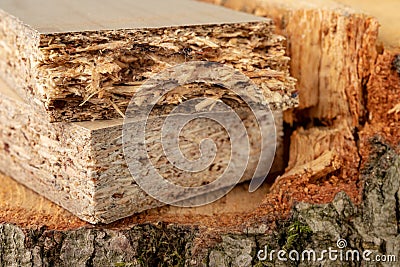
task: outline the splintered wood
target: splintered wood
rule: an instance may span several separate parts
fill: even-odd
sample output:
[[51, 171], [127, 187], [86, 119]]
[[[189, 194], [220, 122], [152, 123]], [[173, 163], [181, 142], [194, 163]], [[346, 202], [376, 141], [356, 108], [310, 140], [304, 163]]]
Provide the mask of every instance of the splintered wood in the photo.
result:
[[[258, 96], [263, 96], [274, 115], [274, 121], [268, 121], [268, 129], [276, 131], [276, 139], [268, 136], [268, 142], [261, 142], [260, 123], [240, 96], [233, 94], [235, 88], [226, 88], [219, 83], [204, 83], [201, 78], [192, 83], [181, 84], [161, 97], [146, 120], [146, 141], [148, 157], [163, 178], [175, 184], [188, 187], [197, 187], [211, 183], [223, 174], [233, 155], [230, 137], [225, 128], [213, 120], [201, 119], [190, 121], [182, 130], [179, 137], [179, 150], [189, 161], [199, 158], [199, 146], [203, 139], [212, 139], [217, 149], [215, 159], [208, 168], [198, 172], [185, 172], [175, 167], [163, 152], [161, 130], [166, 116], [176, 116], [178, 122], [183, 115], [168, 115], [185, 100], [203, 97], [229, 105], [238, 115], [246, 129], [250, 144], [249, 162], [240, 181], [246, 181], [258, 175], [256, 171], [258, 165], [269, 166], [259, 161], [261, 151], [277, 142], [275, 160], [270, 173], [281, 172], [285, 166], [283, 159], [283, 111], [295, 107], [299, 102], [294, 88], [295, 80], [289, 75], [289, 59], [285, 54], [284, 37], [275, 34], [272, 20], [253, 16], [198, 2], [174, 0], [162, 1], [124, 1], [122, 6], [114, 1], [55, 2], [50, 0], [20, 1], [5, 0], [0, 3], [0, 75], [4, 81], [0, 81], [0, 170], [86, 221], [93, 223], [108, 223], [163, 204], [151, 197], [140, 188], [127, 165], [123, 143], [123, 120], [129, 103], [144, 103], [161, 92], [139, 91], [157, 74], [180, 64], [194, 61], [215, 62], [229, 66], [258, 87], [257, 96], [249, 94], [255, 104], [266, 105]], [[196, 72], [200, 77], [208, 74], [203, 69], [192, 67], [183, 69], [179, 79], [186, 81]], [[229, 115], [204, 100], [195, 107], [225, 117]], [[226, 182], [215, 186], [210, 194], [233, 184]], [[136, 174], [147, 178], [148, 170]], [[142, 157], [133, 150], [133, 157]], [[244, 84], [237, 80], [236, 88]], [[228, 75], [219, 72], [224, 80]]]
[[355, 127], [364, 122], [367, 113], [364, 102], [365, 86], [369, 78], [370, 72], [374, 65], [377, 54], [375, 47], [377, 40], [379, 23], [377, 19], [371, 16], [340, 4], [334, 1], [308, 0], [254, 0], [250, 1], [238, 0], [214, 0], [213, 2], [239, 10], [247, 11], [260, 16], [265, 16], [273, 19], [277, 27], [277, 31], [288, 38], [288, 54], [291, 58], [291, 74], [298, 80], [297, 87], [299, 94], [299, 107], [302, 111], [303, 118], [316, 119], [326, 123], [336, 120], [346, 120], [350, 127]]
[[[288, 54], [291, 58], [291, 73], [298, 81], [297, 86], [300, 102], [298, 110], [284, 113], [284, 120], [297, 127], [291, 137], [289, 166], [286, 174], [280, 178], [274, 188], [282, 187], [281, 192], [290, 192], [292, 196], [298, 196], [295, 201], [321, 200], [330, 201], [339, 189], [347, 188], [346, 192], [350, 195], [360, 190], [359, 176], [363, 161], [368, 159], [371, 137], [378, 138], [397, 147], [400, 137], [400, 100], [400, 67], [399, 2], [390, 0], [379, 2], [368, 0], [250, 0], [204, 0], [234, 9], [273, 19], [277, 26], [277, 32], [287, 37], [288, 43]], [[284, 188], [284, 183], [291, 184], [292, 188]], [[313, 194], [307, 186], [314, 188]], [[300, 184], [305, 188], [297, 189]], [[321, 181], [310, 181], [316, 178]]]
[[[378, 137], [396, 147], [399, 143], [400, 137], [400, 51], [399, 17], [400, 1], [388, 1], [381, 5], [377, 5], [376, 2], [369, 0], [364, 1], [354, 0], [339, 0], [345, 4], [349, 4], [378, 18], [381, 25], [379, 36], [381, 42], [378, 47], [379, 54], [377, 56], [375, 66], [371, 71], [371, 75], [367, 85], [367, 91], [368, 122], [362, 131], [360, 135], [363, 140], [369, 140], [373, 137]], [[363, 157], [368, 157], [370, 150], [370, 146], [366, 145], [361, 148]]]
[[[153, 75], [168, 67], [188, 61], [210, 61], [219, 62], [233, 67], [243, 72], [262, 88], [275, 93], [273, 97], [267, 96], [270, 104], [278, 109], [288, 109], [297, 101], [293, 99], [294, 81], [288, 76], [288, 59], [285, 55], [282, 37], [274, 34], [274, 27], [272, 21], [192, 1], [171, 0], [163, 2], [151, 0], [144, 4], [137, 1], [126, 2], [122, 10], [112, 1], [85, 1], [85, 6], [78, 2], [66, 2], [59, 8], [59, 3], [49, 0], [37, 2], [28, 0], [18, 2], [7, 0], [0, 5], [0, 38], [2, 38], [0, 56], [0, 75], [34, 105], [46, 111], [51, 121], [75, 121], [118, 118], [125, 110], [130, 100], [140, 85]], [[107, 9], [107, 16], [97, 11]], [[140, 15], [136, 14], [135, 10], [140, 10]], [[96, 12], [90, 9], [96, 6]]]

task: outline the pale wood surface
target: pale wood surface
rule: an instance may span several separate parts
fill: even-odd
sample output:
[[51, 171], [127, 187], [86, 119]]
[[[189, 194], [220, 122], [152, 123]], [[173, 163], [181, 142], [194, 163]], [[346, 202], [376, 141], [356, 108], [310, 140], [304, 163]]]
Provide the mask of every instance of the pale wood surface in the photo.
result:
[[2, 0], [0, 4], [0, 8], [22, 20], [25, 23], [41, 33], [52, 33], [124, 29], [165, 27], [191, 25], [199, 25], [246, 22], [253, 21], [265, 21], [265, 19], [247, 14], [235, 12], [234, 11], [210, 5], [206, 5], [192, 0], [148, 0], [144, 1], [138, 0], [83, 0], [79, 1], [59, 0]]
[[11, 223], [27, 227], [39, 227], [46, 226], [54, 229], [71, 228], [77, 228], [88, 224], [64, 209], [36, 193], [12, 179], [0, 173], [0, 223]]

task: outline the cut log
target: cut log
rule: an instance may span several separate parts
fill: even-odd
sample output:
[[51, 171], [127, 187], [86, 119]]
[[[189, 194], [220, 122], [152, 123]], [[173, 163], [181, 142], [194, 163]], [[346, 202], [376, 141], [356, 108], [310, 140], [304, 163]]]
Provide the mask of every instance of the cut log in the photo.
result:
[[288, 41], [288, 54], [291, 58], [291, 73], [298, 81], [297, 88], [299, 92], [301, 117], [319, 120], [329, 124], [334, 120], [346, 120], [350, 127], [355, 127], [364, 122], [366, 113], [364, 95], [365, 87], [378, 52], [374, 48], [376, 43], [378, 31], [378, 21], [373, 17], [346, 7], [333, 1], [307, 0], [294, 1], [290, 0], [255, 0], [251, 1], [235, 0], [215, 0], [214, 2], [239, 10], [250, 12], [257, 15], [264, 16], [274, 19], [279, 33], [287, 37]]
[[232, 231], [238, 225], [243, 222], [241, 216], [246, 213], [250, 213], [255, 210], [269, 189], [270, 185], [266, 184], [255, 193], [248, 193], [248, 184], [241, 184], [226, 196], [214, 203], [202, 207], [186, 209], [168, 206], [148, 211], [143, 213], [107, 226], [99, 226], [95, 227], [79, 219], [65, 210], [9, 178], [0, 174], [0, 201], [1, 205], [0, 214], [0, 262], [1, 266], [119, 266], [167, 266], [177, 264], [181, 266], [186, 260], [190, 266], [198, 266], [207, 256], [208, 249], [205, 244], [211, 245], [217, 243], [219, 239], [217, 231]]
[[[1, 87], [1, 108], [0, 168], [3, 172], [45, 196], [85, 220], [94, 223], [108, 223], [150, 208], [163, 205], [142, 191], [128, 169], [122, 143], [123, 120], [70, 123], [50, 123], [36, 114], [2, 82]], [[165, 154], [161, 142], [161, 128], [165, 119], [156, 114], [147, 121], [148, 129], [148, 154], [152, 163], [162, 176], [171, 182], [188, 187], [195, 187], [211, 183], [226, 170], [231, 158], [238, 155], [231, 155], [230, 137], [223, 127], [213, 120], [199, 119], [190, 122], [180, 132], [180, 148], [183, 155], [192, 160], [198, 158], [198, 145], [204, 138], [212, 138], [216, 145], [217, 151], [216, 156], [209, 168], [196, 172], [183, 171], [172, 166]], [[237, 111], [247, 129], [251, 147], [248, 165], [241, 180], [248, 180], [258, 175], [255, 171], [260, 157], [260, 134], [256, 119], [247, 108]], [[282, 126], [282, 115], [276, 111], [275, 116], [278, 138], [277, 160], [271, 171], [276, 172], [282, 170], [283, 165]], [[233, 185], [225, 182], [214, 185], [216, 190]], [[271, 139], [269, 143], [264, 143], [265, 149], [275, 141]], [[276, 129], [274, 125], [270, 125], [271, 131]], [[147, 173], [140, 173], [145, 178]], [[183, 115], [173, 115], [178, 117]]]
[[369, 0], [365, 1], [351, 0], [339, 0], [343, 3], [368, 13], [378, 18], [381, 25], [379, 36], [378, 52], [379, 52], [375, 65], [371, 70], [371, 75], [367, 85], [367, 94], [368, 122], [359, 134], [364, 141], [362, 146], [361, 153], [364, 158], [368, 158], [370, 153], [370, 147], [367, 141], [377, 136], [386, 142], [397, 148], [400, 138], [400, 102], [399, 98], [400, 92], [400, 36], [399, 31], [400, 23], [398, 10], [400, 9], [400, 3], [397, 1], [387, 1], [382, 5], [377, 5], [376, 2]]
[[354, 9], [367, 14], [373, 16], [379, 20], [380, 27], [379, 32], [379, 41], [383, 43], [385, 49], [390, 50], [395, 52], [399, 52], [400, 48], [400, 35], [398, 30], [399, 22], [399, 18], [398, 11], [400, 7], [400, 2], [391, 0], [385, 2], [381, 5], [377, 5], [375, 1], [369, 0], [364, 1], [360, 0], [335, 0]]
[[282, 37], [274, 34], [274, 27], [271, 20], [265, 19], [194, 1], [169, 0], [161, 2], [153, 0], [143, 2], [127, 1], [118, 4], [110, 0], [99, 2], [93, 0], [83, 3], [66, 1], [56, 2], [49, 0], [38, 3], [27, 0], [20, 2], [5, 0], [0, 5], [0, 38], [3, 40], [0, 45], [0, 75], [23, 97], [29, 100], [41, 112], [45, 111], [51, 121], [75, 121], [120, 118], [140, 85], [153, 75], [168, 67], [188, 61], [212, 61], [225, 64], [245, 73], [261, 88], [274, 92], [274, 98], [267, 96], [270, 104], [282, 110], [293, 107], [297, 102], [297, 98], [293, 97], [294, 80], [288, 76], [288, 63]]
[[[292, 192], [280, 191], [279, 198], [289, 199], [285, 195], [291, 195], [291, 201], [331, 201], [338, 189], [345, 190], [357, 201], [357, 183], [361, 158], [359, 153], [358, 134], [368, 119], [367, 91], [367, 87], [378, 53], [376, 47], [378, 36], [378, 20], [370, 15], [344, 6], [334, 1], [321, 1], [317, 0], [291, 1], [261, 0], [247, 1], [227, 0], [216, 2], [232, 8], [272, 18], [278, 27], [278, 32], [288, 38], [288, 53], [291, 57], [291, 74], [299, 80], [297, 86], [300, 101], [299, 108], [292, 113], [285, 114], [285, 120], [290, 123], [296, 122], [300, 127], [295, 130], [291, 138], [289, 166], [287, 170], [291, 175], [284, 175], [286, 179], [278, 179], [275, 187], [293, 186]], [[321, 169], [314, 165], [319, 162], [321, 156], [329, 152], [334, 153], [342, 159], [332, 168], [331, 164], [326, 164], [322, 161]], [[319, 169], [316, 175], [327, 174], [316, 181], [311, 180], [315, 168]], [[307, 125], [307, 130], [301, 127]]]
[[[314, 205], [300, 202], [294, 206], [292, 218], [277, 222], [277, 217], [263, 217], [256, 227], [240, 227], [244, 221], [237, 220], [255, 207], [269, 189], [262, 190], [260, 195], [249, 194], [246, 188], [233, 192], [237, 197], [233, 202], [224, 197], [213, 212], [210, 205], [206, 210], [197, 210], [198, 216], [184, 212], [193, 210], [172, 208], [167, 211], [162, 208], [154, 212], [155, 216], [149, 215], [122, 221], [110, 226], [93, 227], [82, 222], [76, 222], [72, 216], [56, 206], [52, 209], [48, 206], [53, 204], [38, 196], [7, 178], [0, 176], [0, 183], [8, 185], [5, 192], [0, 186], [0, 201], [17, 207], [8, 209], [9, 213], [0, 212], [0, 265], [5, 266], [192, 266], [240, 266], [247, 267], [260, 265], [287, 266], [275, 257], [270, 261], [261, 261], [257, 256], [259, 251], [267, 250], [294, 249], [301, 251], [305, 248], [324, 248], [335, 247], [339, 237], [346, 240], [353, 251], [372, 251], [374, 255], [394, 255], [398, 260], [399, 256], [397, 231], [399, 220], [396, 216], [396, 195], [398, 191], [400, 171], [400, 157], [388, 146], [382, 144], [376, 146], [377, 150], [369, 161], [371, 168], [367, 168], [363, 176], [366, 181], [363, 197], [364, 201], [361, 205], [354, 205], [346, 194], [342, 192], [337, 195], [331, 203]], [[240, 213], [223, 212], [229, 208]]]
[[[298, 79], [298, 88], [300, 100], [300, 109], [295, 111], [295, 116], [290, 113], [285, 113], [285, 120], [291, 123], [296, 122], [295, 127], [304, 126], [308, 129], [295, 128], [291, 143], [289, 166], [287, 170], [293, 175], [284, 175], [286, 179], [278, 179], [274, 188], [279, 191], [276, 197], [265, 201], [269, 211], [278, 209], [270, 207], [284, 201], [286, 207], [297, 201], [310, 201], [319, 203], [332, 200], [338, 190], [344, 190], [356, 201], [362, 201], [357, 194], [362, 186], [359, 180], [360, 167], [369, 159], [371, 149], [370, 140], [377, 135], [396, 148], [400, 138], [399, 130], [398, 97], [400, 90], [400, 77], [397, 70], [399, 65], [398, 61], [399, 46], [397, 2], [385, 0], [378, 8], [375, 1], [344, 0], [340, 1], [323, 1], [315, 0], [295, 1], [257, 0], [251, 1], [235, 0], [209, 1], [210, 2], [274, 19], [280, 33], [288, 38], [288, 53], [291, 57], [291, 71], [293, 76]], [[310, 182], [310, 172], [304, 171], [305, 167], [310, 169], [322, 155], [330, 151], [337, 153], [341, 158], [340, 168], [317, 181]], [[378, 36], [378, 20], [384, 29]], [[332, 170], [328, 163], [326, 170], [320, 173], [328, 172]], [[338, 2], [346, 3], [352, 7], [343, 6]]]
[[[370, 140], [377, 136], [397, 149], [400, 137], [399, 128], [398, 96], [400, 92], [399, 59], [400, 38], [398, 32], [398, 3], [393, 1], [385, 1], [378, 7], [375, 1], [344, 0], [335, 2], [314, 0], [296, 1], [256, 0], [252, 1], [234, 0], [216, 0], [211, 2], [235, 9], [272, 18], [278, 27], [279, 32], [288, 37], [288, 54], [292, 57], [291, 66], [292, 75], [299, 80], [298, 87], [300, 102], [300, 109], [295, 111], [297, 117], [289, 113], [285, 114], [285, 120], [291, 123], [295, 120], [308, 129], [295, 128], [291, 138], [290, 159], [287, 170], [290, 175], [284, 175], [285, 179], [278, 179], [274, 187], [278, 192], [276, 198], [266, 199], [264, 207], [268, 207], [269, 211], [278, 209], [273, 206], [283, 201], [286, 207], [297, 201], [310, 201], [320, 203], [332, 200], [338, 190], [344, 190], [356, 201], [362, 201], [357, 194], [362, 186], [362, 182], [358, 181], [361, 168], [369, 158], [371, 149]], [[336, 153], [343, 159], [339, 162], [340, 168], [332, 172], [332, 165], [323, 163], [327, 168], [319, 173], [330, 172], [318, 182], [310, 181], [310, 174], [314, 172], [315, 165], [328, 151]], [[378, 37], [378, 20], [383, 28]], [[350, 5], [344, 7], [340, 2]]]
[[[100, 225], [95, 227], [116, 228], [122, 228], [129, 225], [135, 225], [143, 223], [159, 223], [161, 218], [165, 222], [184, 224], [186, 223], [195, 224], [199, 223], [207, 227], [222, 227], [228, 225], [234, 227], [236, 216], [254, 211], [268, 192], [270, 187], [270, 183], [265, 183], [260, 189], [253, 193], [248, 193], [249, 183], [242, 183], [236, 187], [228, 194], [217, 201], [201, 207], [186, 208], [170, 206], [166, 206], [152, 209], [108, 225]], [[0, 189], [0, 201], [1, 205], [0, 214], [0, 224], [15, 224], [27, 230], [33, 228], [39, 229], [43, 227], [49, 230], [76, 230], [83, 227], [90, 229], [94, 227], [90, 224], [80, 219], [71, 213], [5, 175], [0, 174], [0, 181], [3, 186]]]

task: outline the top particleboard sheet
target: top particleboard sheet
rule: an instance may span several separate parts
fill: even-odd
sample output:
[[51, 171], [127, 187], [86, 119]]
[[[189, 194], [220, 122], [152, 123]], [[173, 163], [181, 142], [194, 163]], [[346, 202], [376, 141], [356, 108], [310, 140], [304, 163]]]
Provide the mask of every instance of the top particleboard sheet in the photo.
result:
[[294, 88], [294, 81], [289, 75], [288, 57], [285, 57], [284, 38], [274, 34], [274, 27], [271, 20], [254, 16], [207, 4], [189, 0], [105, 1], [88, 0], [80, 1], [24, 0], [2, 0], [0, 6], [0, 74], [19, 94], [48, 115], [50, 121], [77, 121], [118, 118], [124, 113], [132, 97], [141, 85], [150, 77], [169, 67], [189, 61], [211, 61], [225, 64], [243, 72], [262, 89], [273, 110], [284, 110], [298, 104]]
[[40, 33], [44, 34], [109, 30], [155, 28], [178, 26], [226, 24], [249, 22], [263, 22], [265, 19], [244, 13], [232, 12], [231, 10], [220, 7], [216, 7], [189, 0], [148, 0], [144, 1], [130, 0], [100, 0], [67, 1], [59, 0], [2, 0], [1, 9], [14, 16]]

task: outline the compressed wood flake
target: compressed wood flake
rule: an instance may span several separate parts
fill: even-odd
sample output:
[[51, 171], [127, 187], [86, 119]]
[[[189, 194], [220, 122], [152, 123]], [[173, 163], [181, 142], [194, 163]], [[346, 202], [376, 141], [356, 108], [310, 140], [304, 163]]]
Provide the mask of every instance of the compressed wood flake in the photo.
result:
[[[0, 170], [70, 211], [84, 220], [93, 223], [108, 223], [147, 209], [163, 205], [141, 190], [130, 173], [125, 161], [122, 145], [122, 120], [67, 123], [50, 123], [31, 111], [30, 106], [23, 102], [5, 83], [1, 81], [0, 118], [1, 122], [0, 133]], [[158, 113], [148, 119], [148, 137], [149, 157], [164, 178], [184, 186], [198, 186], [209, 183], [221, 175], [230, 161], [231, 153], [229, 137], [225, 130], [215, 122], [210, 120], [194, 120], [184, 127], [180, 135], [180, 148], [183, 154], [190, 159], [198, 158], [198, 146], [201, 140], [208, 138], [213, 139], [217, 147], [217, 153], [212, 165], [204, 171], [193, 173], [180, 171], [170, 166], [167, 158], [163, 156], [159, 129], [164, 120]], [[241, 181], [252, 179], [258, 161], [260, 150], [260, 138], [257, 123], [247, 108], [239, 107], [236, 111], [242, 119], [250, 139], [251, 152], [248, 166]], [[272, 173], [282, 169], [282, 115], [275, 111], [275, 122], [277, 127], [278, 141], [277, 163], [272, 167]], [[216, 191], [232, 184], [222, 184]]]
[[257, 17], [206, 4], [193, 1], [170, 0], [166, 1], [96, 1], [92, 0], [81, 2], [41, 0], [34, 1], [26, 0], [20, 1], [4, 0], [0, 6], [0, 75], [26, 99], [41, 111], [45, 110], [50, 121], [75, 121], [120, 118], [138, 87], [150, 77], [168, 67], [188, 61], [212, 61], [222, 63], [241, 71], [249, 77], [266, 92], [274, 92], [265, 96], [274, 109], [281, 110], [293, 107], [297, 102], [297, 98], [293, 96], [294, 81], [289, 75], [289, 59], [285, 55], [284, 38], [274, 33], [274, 27], [271, 20]]

